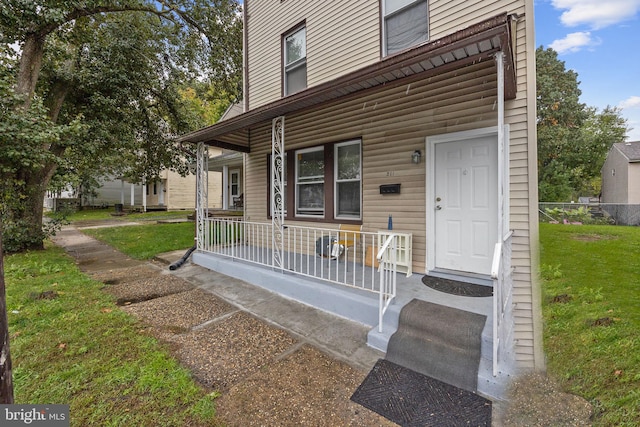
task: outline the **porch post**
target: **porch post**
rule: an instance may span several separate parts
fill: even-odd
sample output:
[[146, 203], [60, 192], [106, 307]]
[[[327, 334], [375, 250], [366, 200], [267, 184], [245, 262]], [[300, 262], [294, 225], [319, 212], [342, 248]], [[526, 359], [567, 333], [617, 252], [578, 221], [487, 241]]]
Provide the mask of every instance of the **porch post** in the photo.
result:
[[508, 161], [505, 148], [504, 115], [504, 52], [500, 51], [495, 54], [497, 73], [497, 97], [498, 119], [497, 127], [498, 137], [498, 180], [499, 184], [498, 203], [498, 242], [502, 242], [504, 235], [508, 232], [509, 223], [508, 218], [505, 218], [505, 204], [508, 188], [505, 188], [505, 177], [508, 170]]
[[196, 177], [196, 243], [199, 250], [203, 249], [205, 245], [205, 235], [206, 219], [208, 216], [208, 161], [207, 148], [205, 144], [201, 142], [197, 144]]
[[222, 178], [222, 210], [228, 210], [230, 205], [229, 204], [230, 197], [229, 178], [229, 169], [228, 165], [223, 165]]
[[147, 184], [146, 177], [145, 177], [143, 182], [142, 191], [142, 200], [143, 212], [146, 212], [146, 208], [147, 198], [146, 199], [148, 185]]
[[284, 148], [285, 116], [276, 117], [272, 122], [271, 185], [271, 206], [272, 228], [273, 232], [272, 239], [272, 267], [284, 270], [284, 265], [283, 261], [284, 253], [283, 249], [284, 219], [284, 159], [285, 150]]

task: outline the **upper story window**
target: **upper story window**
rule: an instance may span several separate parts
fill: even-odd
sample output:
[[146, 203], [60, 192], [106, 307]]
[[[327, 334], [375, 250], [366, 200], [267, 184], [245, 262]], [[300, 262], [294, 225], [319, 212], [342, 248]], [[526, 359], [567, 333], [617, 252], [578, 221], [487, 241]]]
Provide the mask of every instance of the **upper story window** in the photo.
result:
[[384, 56], [390, 55], [421, 43], [428, 40], [428, 0], [383, 0], [383, 52]]
[[284, 95], [288, 95], [302, 90], [307, 87], [306, 39], [306, 27], [302, 26], [285, 35], [283, 39], [283, 48], [284, 56], [283, 75]]

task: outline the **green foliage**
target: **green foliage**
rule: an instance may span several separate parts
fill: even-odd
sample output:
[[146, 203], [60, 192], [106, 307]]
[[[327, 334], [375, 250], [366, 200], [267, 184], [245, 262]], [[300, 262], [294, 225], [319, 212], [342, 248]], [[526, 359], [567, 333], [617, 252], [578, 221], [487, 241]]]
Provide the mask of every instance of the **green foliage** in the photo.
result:
[[140, 333], [144, 326], [114, 305], [112, 297], [101, 291], [103, 284], [90, 279], [79, 271], [71, 259], [61, 249], [53, 247], [43, 251], [24, 253], [7, 257], [6, 264], [8, 317], [10, 328], [16, 402], [70, 404], [71, 426], [106, 425], [156, 425], [160, 426], [215, 425], [215, 394], [208, 393], [194, 382], [189, 371], [180, 365], [158, 341]]
[[[540, 224], [541, 260], [541, 273], [543, 293], [544, 340], [549, 373], [561, 381], [566, 391], [582, 396], [592, 403], [595, 411], [594, 426], [635, 426], [640, 424], [640, 353], [640, 341], [636, 338], [640, 325], [640, 303], [638, 293], [640, 270], [640, 258], [628, 255], [636, 253], [640, 247], [640, 227], [590, 226], [570, 227], [558, 224]], [[562, 260], [561, 270], [557, 260]]]
[[566, 70], [564, 62], [559, 60], [556, 51], [539, 47], [536, 52], [537, 106], [538, 161], [539, 179], [539, 199], [546, 202], [565, 201], [582, 196], [591, 196], [597, 194], [598, 186], [594, 179], [600, 176], [600, 171], [609, 148], [614, 143], [623, 141], [627, 130], [626, 122], [617, 108], [607, 107], [601, 112], [580, 102], [580, 92], [577, 72]]
[[[42, 199], [49, 183], [57, 190], [70, 185], [88, 194], [96, 187], [96, 178], [109, 174], [123, 176], [132, 182], [155, 179], [165, 168], [185, 174], [194, 156], [193, 146], [176, 143], [176, 136], [208, 124], [239, 96], [241, 82], [242, 46], [240, 4], [234, 0], [209, 1], [205, 0], [89, 0], [85, 1], [4, 0], [0, 5], [0, 173], [4, 187], [1, 201], [7, 244], [13, 250], [42, 247]], [[19, 57], [9, 46], [15, 44], [22, 48]], [[188, 93], [191, 87], [197, 88], [195, 94]]]

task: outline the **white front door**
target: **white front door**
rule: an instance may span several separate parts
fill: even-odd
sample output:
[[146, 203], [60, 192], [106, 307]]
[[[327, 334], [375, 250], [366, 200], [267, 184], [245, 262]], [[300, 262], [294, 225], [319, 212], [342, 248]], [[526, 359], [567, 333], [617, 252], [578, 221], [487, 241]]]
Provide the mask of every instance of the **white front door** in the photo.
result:
[[433, 144], [431, 151], [433, 156], [432, 169], [433, 188], [431, 207], [433, 211], [432, 233], [434, 233], [431, 248], [433, 252], [431, 268], [486, 275], [490, 274], [494, 246], [498, 239], [498, 151], [497, 134], [469, 136], [474, 133], [462, 133], [460, 139], [454, 138]]

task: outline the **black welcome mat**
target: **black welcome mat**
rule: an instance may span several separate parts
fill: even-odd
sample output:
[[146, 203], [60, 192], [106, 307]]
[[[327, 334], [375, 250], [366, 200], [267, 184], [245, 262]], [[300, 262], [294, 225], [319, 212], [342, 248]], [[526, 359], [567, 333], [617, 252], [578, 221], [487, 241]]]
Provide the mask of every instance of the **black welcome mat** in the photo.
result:
[[421, 281], [427, 286], [433, 289], [450, 294], [461, 296], [474, 297], [489, 297], [493, 295], [493, 289], [491, 286], [487, 286], [475, 284], [456, 281], [432, 276], [424, 275]]
[[413, 371], [380, 358], [369, 374], [351, 397], [351, 400], [402, 426], [487, 426], [491, 426], [492, 402], [471, 392], [456, 387]]

